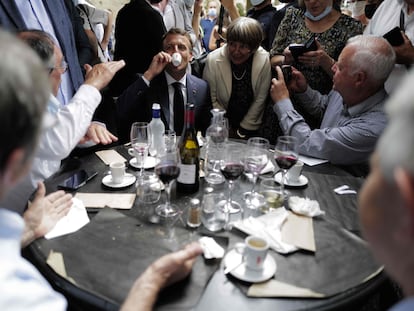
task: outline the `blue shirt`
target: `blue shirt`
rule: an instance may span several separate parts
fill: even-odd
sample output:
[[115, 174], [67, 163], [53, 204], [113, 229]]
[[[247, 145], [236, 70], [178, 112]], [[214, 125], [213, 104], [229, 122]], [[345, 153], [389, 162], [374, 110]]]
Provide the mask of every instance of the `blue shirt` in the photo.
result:
[[386, 91], [382, 89], [362, 102], [347, 109], [340, 94], [333, 90], [328, 95], [322, 95], [309, 87], [304, 93], [294, 95], [301, 105], [311, 114], [323, 116], [322, 122], [319, 129], [312, 130], [301, 115], [295, 110], [290, 99], [285, 99], [276, 103], [273, 108], [279, 119], [281, 128], [285, 134], [298, 137], [300, 145], [299, 150], [300, 154], [329, 160], [332, 164], [348, 165], [364, 163], [368, 161], [370, 155], [374, 149], [378, 138], [386, 126], [387, 118], [384, 112], [384, 102], [387, 97]]
[[66, 310], [66, 300], [62, 295], [54, 291], [48, 283], [35, 268], [35, 267], [21, 256], [21, 250], [20, 241], [24, 226], [24, 222], [20, 215], [0, 207], [0, 247], [1, 251], [0, 258], [0, 310], [36, 310], [40, 311], [49, 310]]
[[207, 51], [209, 52], [210, 51], [208, 47], [209, 47], [209, 43], [212, 30], [216, 22], [216, 19], [212, 20], [208, 19], [202, 19], [200, 22], [200, 24], [204, 34], [203, 39], [203, 43], [206, 50]]

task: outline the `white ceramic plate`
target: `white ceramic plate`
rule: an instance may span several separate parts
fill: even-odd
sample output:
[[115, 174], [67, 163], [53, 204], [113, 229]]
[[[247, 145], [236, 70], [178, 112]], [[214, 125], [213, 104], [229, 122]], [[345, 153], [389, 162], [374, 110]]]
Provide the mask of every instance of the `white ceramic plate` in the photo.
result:
[[[304, 186], [308, 184], [308, 180], [306, 176], [302, 175], [301, 174], [297, 181], [289, 181], [286, 177], [285, 180], [285, 185], [292, 187], [300, 187]], [[282, 177], [282, 173], [280, 172], [278, 172], [275, 176], [274, 178], [276, 182], [280, 184], [281, 182]]]
[[[253, 283], [257, 283], [265, 281], [273, 277], [275, 273], [277, 268], [276, 263], [272, 256], [268, 253], [265, 260], [263, 264], [263, 269], [258, 271], [247, 268], [244, 263], [240, 265], [228, 273], [240, 280]], [[242, 258], [242, 254], [234, 249], [227, 253], [224, 259], [224, 267], [235, 265], [235, 262], [240, 262]]]
[[[145, 169], [154, 168], [159, 160], [156, 158], [151, 156], [147, 156], [146, 160], [144, 164], [144, 167]], [[134, 156], [129, 162], [129, 163], [132, 167], [137, 168], [139, 169], [140, 167], [138, 166], [136, 158]]]
[[113, 188], [121, 188], [129, 186], [133, 184], [136, 180], [136, 176], [133, 175], [129, 173], [126, 173], [124, 179], [121, 183], [115, 183], [112, 181], [112, 177], [111, 175], [107, 175], [102, 179], [102, 183], [106, 186]]

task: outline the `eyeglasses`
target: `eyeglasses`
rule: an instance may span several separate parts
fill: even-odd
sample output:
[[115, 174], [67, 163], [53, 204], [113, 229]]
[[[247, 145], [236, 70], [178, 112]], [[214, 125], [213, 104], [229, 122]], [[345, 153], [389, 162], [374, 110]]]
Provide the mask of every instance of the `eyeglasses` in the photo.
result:
[[61, 73], [62, 74], [66, 72], [68, 68], [68, 65], [63, 59], [60, 66], [56, 66], [51, 68], [49, 68], [49, 74], [52, 73], [53, 70], [59, 70]]

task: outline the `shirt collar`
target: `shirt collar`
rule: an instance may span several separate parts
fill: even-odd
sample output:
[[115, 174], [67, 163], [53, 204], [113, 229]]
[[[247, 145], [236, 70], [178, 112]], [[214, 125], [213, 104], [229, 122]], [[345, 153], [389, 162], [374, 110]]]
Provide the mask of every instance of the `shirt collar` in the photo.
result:
[[387, 95], [386, 91], [382, 88], [382, 89], [358, 104], [353, 106], [346, 109], [350, 116], [353, 117], [361, 114], [364, 112], [369, 110], [376, 105], [383, 102], [387, 96]]
[[180, 82], [185, 88], [186, 86], [186, 74], [184, 74], [184, 76], [179, 80], [178, 81], [176, 80], [170, 75], [165, 71], [164, 70], [166, 78], [167, 82], [167, 83], [169, 86], [176, 82]]

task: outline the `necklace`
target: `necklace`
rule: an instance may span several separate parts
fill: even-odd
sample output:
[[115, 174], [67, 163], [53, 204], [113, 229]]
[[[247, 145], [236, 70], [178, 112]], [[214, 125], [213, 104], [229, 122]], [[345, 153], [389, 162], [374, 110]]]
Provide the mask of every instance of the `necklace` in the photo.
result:
[[244, 77], [246, 73], [246, 69], [244, 69], [244, 70], [240, 77], [238, 77], [234, 71], [232, 71], [233, 77], [238, 81], [242, 80]]

